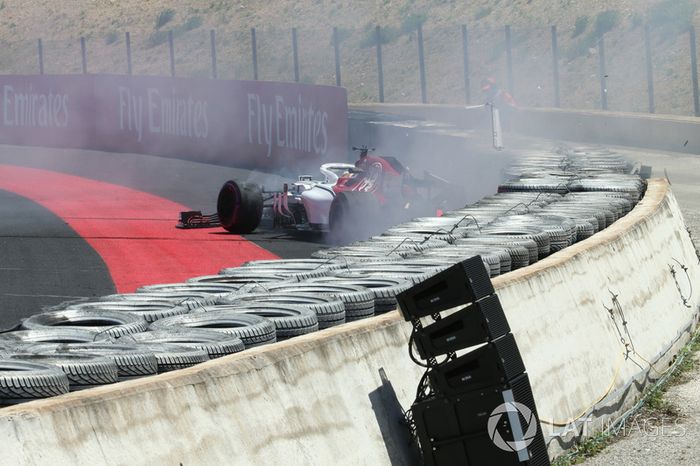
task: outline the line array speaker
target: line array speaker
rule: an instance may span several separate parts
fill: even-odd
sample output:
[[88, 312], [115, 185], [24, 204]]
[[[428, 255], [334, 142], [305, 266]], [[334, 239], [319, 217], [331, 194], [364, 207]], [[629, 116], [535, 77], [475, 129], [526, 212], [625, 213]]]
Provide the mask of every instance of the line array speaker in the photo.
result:
[[432, 276], [397, 295], [397, 300], [401, 312], [406, 321], [435, 314], [445, 310], [476, 301], [494, 293], [494, 290], [487, 271], [480, 256], [475, 256], [456, 264]]
[[501, 306], [500, 301], [496, 295], [492, 295], [473, 303], [434, 323], [417, 330], [414, 339], [418, 352], [422, 359], [426, 359], [473, 346], [498, 338], [511, 331]]
[[[442, 395], [414, 404], [412, 408], [425, 464], [429, 466], [516, 465], [549, 465], [549, 460], [546, 445], [541, 431], [529, 381], [527, 374], [522, 374], [508, 382], [449, 396]], [[496, 406], [506, 406], [502, 412], [494, 411]]]

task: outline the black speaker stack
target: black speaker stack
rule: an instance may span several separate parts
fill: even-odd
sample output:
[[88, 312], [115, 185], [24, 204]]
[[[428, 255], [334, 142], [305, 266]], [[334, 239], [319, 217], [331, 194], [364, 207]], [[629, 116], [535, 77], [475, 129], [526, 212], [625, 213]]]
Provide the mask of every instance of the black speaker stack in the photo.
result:
[[[396, 296], [404, 319], [413, 323], [409, 352], [414, 362], [426, 368], [417, 390], [416, 399], [407, 415], [408, 424], [420, 448], [423, 461], [428, 466], [463, 465], [550, 465], [549, 458], [540, 426], [529, 380], [515, 340], [481, 257], [476, 256], [451, 266]], [[449, 309], [457, 309], [445, 317], [440, 314]]]

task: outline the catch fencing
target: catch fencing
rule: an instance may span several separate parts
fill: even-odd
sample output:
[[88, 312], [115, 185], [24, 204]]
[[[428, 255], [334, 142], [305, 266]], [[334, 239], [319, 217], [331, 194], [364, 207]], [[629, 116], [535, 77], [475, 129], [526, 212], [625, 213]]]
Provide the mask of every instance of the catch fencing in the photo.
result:
[[572, 30], [550, 26], [521, 29], [507, 25], [500, 30], [479, 23], [431, 26], [429, 21], [417, 21], [396, 27], [367, 24], [364, 28], [351, 29], [338, 27], [281, 29], [274, 27], [262, 27], [240, 30], [160, 29], [147, 36], [115, 32], [105, 37], [79, 38], [72, 40], [37, 40], [36, 45], [24, 42], [5, 44], [5, 72], [67, 74], [78, 73], [116, 73], [180, 77], [281, 81], [347, 87], [351, 102], [482, 103], [481, 79], [492, 76], [502, 88], [508, 89], [522, 106], [571, 108], [700, 115], [700, 93], [698, 89], [696, 35], [693, 25], [672, 28], [664, 24], [633, 22], [629, 25], [597, 29]]

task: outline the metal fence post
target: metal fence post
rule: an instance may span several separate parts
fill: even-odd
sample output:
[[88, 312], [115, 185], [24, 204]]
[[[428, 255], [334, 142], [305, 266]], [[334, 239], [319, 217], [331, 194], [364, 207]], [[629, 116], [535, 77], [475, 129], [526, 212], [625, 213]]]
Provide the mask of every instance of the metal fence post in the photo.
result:
[[463, 76], [465, 99], [465, 103], [469, 104], [471, 99], [470, 98], [470, 84], [469, 61], [468, 32], [466, 24], [461, 26], [462, 38], [462, 44], [463, 66]]
[[292, 42], [293, 54], [294, 76], [294, 81], [298, 83], [300, 81], [299, 72], [298, 46], [297, 35], [297, 29], [295, 26], [292, 30]]
[[700, 117], [700, 95], [698, 83], [697, 55], [696, 46], [696, 35], [694, 26], [691, 26], [689, 32], [690, 39], [691, 71], [693, 91], [694, 113], [695, 117]]
[[335, 61], [336, 86], [341, 87], [341, 74], [340, 51], [340, 45], [339, 32], [337, 27], [333, 27], [333, 41]]
[[428, 102], [427, 95], [426, 71], [425, 67], [424, 52], [424, 46], [422, 29], [422, 25], [419, 23], [417, 30], [417, 34], [419, 66], [421, 87], [421, 99], [424, 104]]
[[253, 76], [253, 80], [258, 80], [258, 67], [257, 54], [256, 33], [256, 29], [251, 27], [251, 42], [252, 54]]
[[125, 33], [126, 59], [127, 57], [127, 71], [128, 75], [132, 75], [132, 70], [133, 72], [132, 66], [131, 43], [130, 38], [130, 34], [127, 30]]
[[381, 30], [380, 26], [376, 26], [375, 31], [376, 48], [377, 64], [378, 86], [379, 102], [382, 103], [384, 102], [384, 88], [383, 69], [382, 58], [381, 35]]
[[560, 100], [560, 88], [559, 65], [559, 53], [557, 35], [557, 28], [554, 24], [551, 28], [552, 54], [552, 62], [553, 82], [554, 102], [554, 106], [558, 109], [561, 105]]
[[85, 37], [80, 37], [81, 54], [82, 64], [82, 72], [83, 74], [87, 74], [87, 68], [86, 47], [86, 42]]
[[512, 49], [511, 26], [506, 24], [505, 29], [506, 55], [507, 61], [507, 69], [508, 89], [511, 94], [515, 95], [514, 88], [514, 73], [512, 59]]
[[654, 87], [653, 80], [653, 71], [652, 56], [650, 34], [650, 28], [647, 23], [644, 28], [645, 55], [648, 97], [648, 109], [649, 113], [655, 113]]
[[175, 60], [174, 47], [173, 32], [171, 29], [168, 33], [169, 52], [170, 58], [170, 68], [171, 76], [174, 77], [175, 75]]
[[604, 35], [601, 34], [598, 43], [599, 67], [600, 84], [601, 102], [601, 108], [604, 110], [608, 110], [607, 92], [607, 86], [606, 82], [607, 78], [605, 58]]
[[211, 58], [212, 78], [217, 80], [218, 75], [217, 70], [217, 66], [216, 43], [216, 35], [215, 30], [211, 29], [210, 32], [210, 42]]
[[44, 70], [43, 49], [43, 45], [42, 40], [43, 39], [39, 38], [37, 44], [38, 56], [39, 72], [42, 76], [44, 74]]

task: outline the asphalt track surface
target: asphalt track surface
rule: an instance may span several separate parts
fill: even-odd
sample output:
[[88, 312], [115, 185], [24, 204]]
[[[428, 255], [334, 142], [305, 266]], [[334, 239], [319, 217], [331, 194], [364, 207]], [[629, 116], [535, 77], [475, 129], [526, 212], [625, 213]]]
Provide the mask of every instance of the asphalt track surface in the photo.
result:
[[22, 318], [69, 299], [132, 291], [140, 285], [181, 281], [193, 276], [217, 273], [223, 267], [235, 266], [247, 260], [281, 257], [306, 257], [323, 245], [318, 237], [291, 234], [266, 228], [245, 237], [229, 234], [221, 229], [180, 230], [175, 228], [179, 211], [184, 210], [214, 211], [219, 188], [229, 178], [263, 183], [268, 187], [280, 186], [284, 179], [279, 176], [161, 157], [88, 151], [9, 146], [0, 146], [0, 298], [0, 329], [11, 327]]

